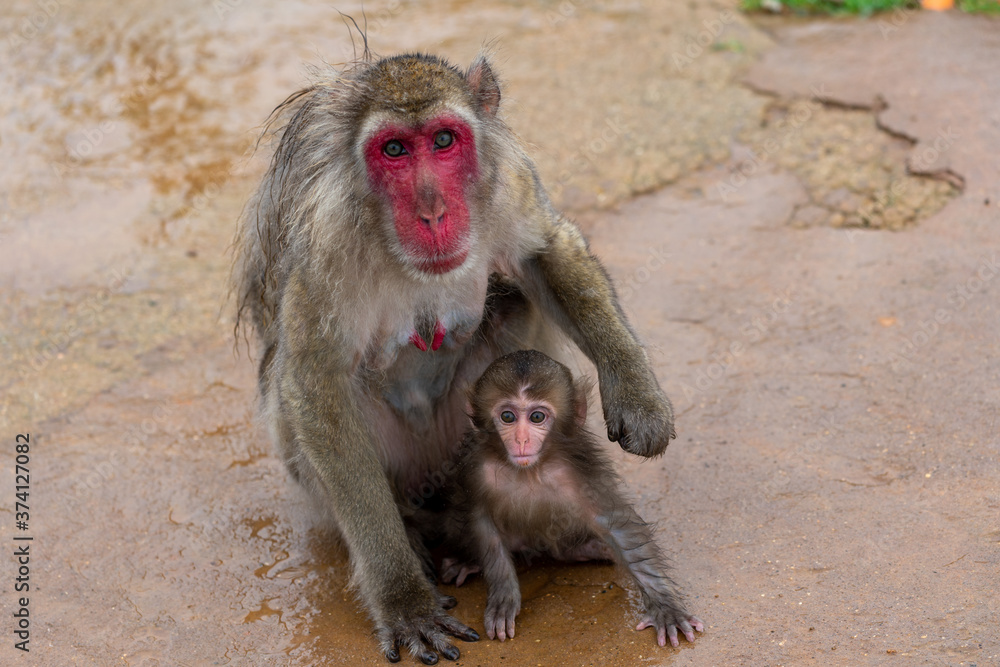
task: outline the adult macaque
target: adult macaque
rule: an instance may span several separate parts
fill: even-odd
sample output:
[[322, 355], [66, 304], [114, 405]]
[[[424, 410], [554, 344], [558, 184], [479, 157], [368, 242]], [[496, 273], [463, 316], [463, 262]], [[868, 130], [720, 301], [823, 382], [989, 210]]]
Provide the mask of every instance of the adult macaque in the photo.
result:
[[596, 365], [609, 437], [630, 452], [648, 457], [661, 454], [674, 434], [672, 410], [622, 312], [605, 270], [591, 254], [578, 228], [553, 210], [533, 166], [516, 137], [497, 115], [501, 91], [488, 60], [480, 56], [464, 74], [436, 56], [403, 55], [357, 63], [343, 71], [328, 70], [314, 85], [290, 97], [275, 113], [286, 119], [272, 163], [243, 219], [237, 236], [234, 282], [239, 318], [251, 320], [260, 348], [259, 382], [264, 412], [290, 473], [325, 500], [347, 544], [359, 593], [374, 621], [384, 655], [395, 662], [401, 645], [428, 664], [460, 654], [445, 634], [473, 641], [477, 634], [445, 613], [409, 542], [398, 506], [428, 474], [454, 455], [466, 427], [465, 392], [494, 358], [513, 349], [551, 345], [554, 321]]
[[594, 437], [585, 427], [587, 400], [585, 385], [574, 382], [568, 369], [539, 351], [512, 352], [491, 363], [470, 394], [473, 427], [466, 436], [460, 454], [451, 511], [455, 516], [451, 539], [474, 565], [460, 566], [448, 561], [443, 580], [461, 579], [481, 567], [489, 589], [484, 623], [488, 637], [502, 640], [515, 635], [515, 618], [520, 610], [521, 599], [513, 555], [519, 553], [545, 553], [562, 560], [614, 560], [627, 568], [640, 590], [645, 613], [636, 629], [655, 628], [659, 645], [678, 645], [678, 627], [691, 643], [704, 627], [702, 621], [686, 612], [667, 571], [667, 565], [649, 527], [621, 495], [621, 482]]

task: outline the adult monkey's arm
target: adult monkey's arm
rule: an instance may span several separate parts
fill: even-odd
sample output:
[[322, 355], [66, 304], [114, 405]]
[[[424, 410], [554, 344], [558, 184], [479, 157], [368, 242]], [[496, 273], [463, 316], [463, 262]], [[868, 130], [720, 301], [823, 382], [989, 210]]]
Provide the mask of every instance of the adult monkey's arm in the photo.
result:
[[654, 375], [645, 352], [627, 321], [607, 272], [596, 257], [591, 254], [585, 239], [577, 226], [554, 213], [547, 234], [547, 244], [543, 251], [525, 263], [523, 268], [526, 287], [595, 365], [598, 375], [600, 392], [609, 439], [618, 442], [625, 451], [647, 457], [663, 454], [671, 438], [675, 437], [673, 408]]

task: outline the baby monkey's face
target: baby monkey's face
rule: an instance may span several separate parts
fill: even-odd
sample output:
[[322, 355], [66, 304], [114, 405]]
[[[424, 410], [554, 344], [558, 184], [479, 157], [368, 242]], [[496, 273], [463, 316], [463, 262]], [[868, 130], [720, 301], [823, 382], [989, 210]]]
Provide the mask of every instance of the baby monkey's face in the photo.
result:
[[504, 444], [510, 462], [518, 468], [528, 468], [537, 463], [541, 454], [547, 437], [556, 418], [555, 409], [549, 402], [528, 397], [523, 391], [517, 396], [499, 403], [492, 412], [494, 422], [498, 433]]

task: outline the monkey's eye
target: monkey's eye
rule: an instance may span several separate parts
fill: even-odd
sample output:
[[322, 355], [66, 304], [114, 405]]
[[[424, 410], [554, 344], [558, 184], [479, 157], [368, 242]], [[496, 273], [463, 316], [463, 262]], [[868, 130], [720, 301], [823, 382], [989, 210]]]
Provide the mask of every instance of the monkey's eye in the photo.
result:
[[539, 411], [535, 411], [530, 414], [529, 419], [533, 424], [539, 424], [545, 421], [546, 416], [543, 412]]
[[446, 148], [453, 143], [453, 136], [451, 132], [446, 130], [444, 130], [437, 133], [434, 139], [435, 147], [441, 149]]
[[397, 140], [392, 140], [385, 144], [383, 151], [388, 157], [398, 157], [407, 153], [401, 142]]
[[507, 410], [502, 412], [500, 416], [501, 421], [508, 424], [516, 422], [516, 415], [511, 411]]

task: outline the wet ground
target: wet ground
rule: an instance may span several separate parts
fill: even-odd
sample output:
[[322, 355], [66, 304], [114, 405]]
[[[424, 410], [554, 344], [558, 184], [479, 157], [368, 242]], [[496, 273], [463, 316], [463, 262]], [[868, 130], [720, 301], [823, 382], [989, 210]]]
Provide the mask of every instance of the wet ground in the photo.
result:
[[[655, 462], [615, 454], [646, 518], [656, 521], [693, 609], [709, 626], [695, 644], [660, 650], [649, 633], [633, 633], [635, 596], [612, 566], [540, 566], [521, 572], [525, 602], [515, 641], [463, 645], [462, 665], [988, 665], [1000, 663], [1000, 435], [1000, 158], [1000, 20], [902, 11], [863, 22], [748, 19], [722, 3], [492, 2], [366, 3], [370, 44], [379, 53], [423, 49], [468, 64], [484, 41], [497, 39], [508, 120], [529, 145], [556, 200], [580, 220], [613, 276], [678, 413], [679, 439]], [[347, 583], [346, 555], [310, 520], [310, 505], [288, 481], [254, 415], [253, 362], [234, 343], [225, 290], [233, 225], [262, 167], [248, 152], [269, 109], [304, 82], [302, 62], [348, 60], [353, 46], [336, 10], [320, 2], [75, 3], [17, 0], [1, 17], [0, 190], [0, 422], [3, 426], [1, 552], [30, 541], [30, 653], [14, 649], [15, 559], [0, 557], [1, 662], [28, 665], [382, 665]], [[14, 439], [30, 432], [30, 521], [26, 532], [14, 527]], [[457, 617], [480, 628], [486, 590], [478, 580], [458, 591]], [[360, 4], [338, 8], [360, 17]]]

